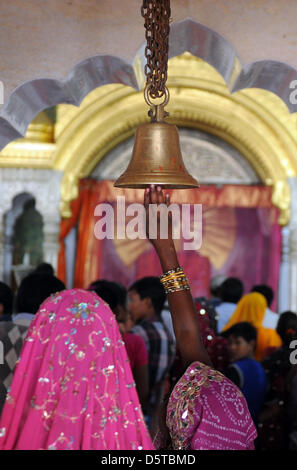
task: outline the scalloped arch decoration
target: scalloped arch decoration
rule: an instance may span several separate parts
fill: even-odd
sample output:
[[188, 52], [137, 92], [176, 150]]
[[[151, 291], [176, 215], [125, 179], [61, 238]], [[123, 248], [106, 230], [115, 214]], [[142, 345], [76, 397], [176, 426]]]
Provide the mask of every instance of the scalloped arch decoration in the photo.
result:
[[[188, 53], [169, 59], [168, 84], [171, 96], [168, 108], [171, 121], [179, 126], [201, 129], [220, 137], [238, 149], [250, 163], [264, 184], [274, 186], [273, 201], [281, 209], [281, 224], [287, 223], [289, 218], [290, 194], [287, 178], [297, 175], [297, 136], [295, 131], [297, 115], [291, 114], [282, 100], [272, 93], [259, 89], [248, 89], [231, 94], [222, 77], [212, 66]], [[96, 89], [85, 98], [79, 109], [65, 107], [62, 120], [58, 122], [57, 145], [54, 167], [65, 172], [62, 187], [62, 212], [64, 216], [69, 215], [69, 203], [77, 194], [77, 183], [80, 178], [89, 176], [101, 159], [114, 147], [132, 135], [139, 124], [148, 120], [146, 107], [141, 93], [123, 85], [115, 84]]]
[[[168, 108], [171, 114], [171, 120], [178, 125], [200, 128], [221, 137], [233, 145], [247, 158], [259, 175], [264, 184], [272, 185], [274, 202], [281, 209], [281, 221], [284, 225], [289, 219], [290, 193], [287, 177], [297, 176], [297, 144], [293, 129], [297, 125], [296, 118], [297, 105], [292, 103], [290, 86], [297, 78], [297, 70], [287, 64], [270, 60], [257, 62], [242, 67], [234, 47], [222, 36], [205, 26], [190, 19], [186, 19], [171, 26], [169, 52], [170, 56], [168, 84], [172, 98]], [[0, 117], [0, 149], [13, 140], [24, 136], [28, 126], [35, 116], [46, 108], [63, 103], [79, 106], [77, 113], [58, 138], [53, 168], [65, 171], [62, 186], [62, 215], [69, 216], [69, 202], [76, 196], [78, 179], [89, 175], [96, 164], [109, 150], [132, 134], [139, 123], [147, 119], [141, 91], [144, 83], [144, 44], [138, 51], [132, 64], [114, 56], [100, 55], [84, 60], [71, 70], [65, 80], [39, 79], [27, 82], [17, 88], [2, 107]], [[108, 85], [110, 93], [106, 98], [104, 85]], [[90, 103], [84, 108], [84, 102]]]
[[[96, 88], [109, 83], [120, 83], [140, 90], [144, 82], [143, 69], [144, 59], [144, 44], [137, 53], [133, 65], [118, 57], [107, 55], [100, 55], [89, 58], [76, 65], [68, 74], [64, 81], [45, 78], [31, 80], [21, 85], [14, 90], [2, 107], [0, 115], [0, 150], [11, 141], [24, 136], [27, 128], [36, 115], [45, 109], [63, 103], [79, 106], [85, 96]], [[290, 84], [297, 80], [297, 70], [289, 65], [284, 63], [270, 60], [257, 62], [242, 67], [234, 47], [221, 35], [209, 28], [189, 18], [172, 25], [170, 34], [169, 51], [170, 58], [180, 55], [186, 51], [212, 65], [221, 75], [224, 79], [231, 92], [241, 90], [245, 88], [263, 88], [276, 94], [285, 102], [291, 112], [297, 112], [297, 104], [292, 103]]]

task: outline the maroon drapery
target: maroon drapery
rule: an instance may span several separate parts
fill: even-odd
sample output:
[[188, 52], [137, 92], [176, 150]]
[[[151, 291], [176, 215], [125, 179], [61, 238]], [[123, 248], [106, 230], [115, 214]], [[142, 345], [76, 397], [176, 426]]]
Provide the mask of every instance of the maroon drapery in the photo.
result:
[[[210, 277], [218, 273], [240, 277], [244, 281], [246, 293], [255, 283], [265, 283], [271, 286], [277, 295], [281, 250], [281, 230], [277, 221], [279, 212], [273, 205], [271, 200], [272, 188], [263, 186], [248, 186], [226, 185], [220, 188], [213, 186], [202, 186], [198, 189], [184, 190], [171, 190], [171, 200], [178, 203], [203, 204], [203, 241], [201, 249], [197, 251], [183, 251], [178, 243], [179, 260], [190, 280], [193, 295], [208, 295]], [[75, 287], [86, 287], [96, 278], [104, 278], [121, 282], [127, 286], [136, 279], [145, 275], [159, 275], [161, 271], [156, 254], [147, 240], [98, 240], [94, 235], [94, 227], [99, 218], [94, 216], [95, 207], [100, 203], [108, 202], [115, 207], [117, 196], [125, 196], [126, 204], [143, 202], [143, 190], [125, 189], [114, 188], [112, 181], [81, 180], [79, 198], [74, 204], [75, 213], [70, 221], [62, 221], [61, 244], [67, 231], [64, 225], [74, 226], [79, 218], [75, 278]]]

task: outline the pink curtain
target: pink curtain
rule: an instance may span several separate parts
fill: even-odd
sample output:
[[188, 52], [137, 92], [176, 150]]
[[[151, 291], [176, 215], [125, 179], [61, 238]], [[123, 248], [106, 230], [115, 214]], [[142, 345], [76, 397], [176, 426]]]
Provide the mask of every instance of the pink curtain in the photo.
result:
[[[182, 249], [182, 243], [177, 243], [177, 247], [180, 263], [184, 268], [189, 278], [194, 296], [209, 295], [209, 282], [211, 277], [219, 273], [240, 278], [245, 285], [245, 292], [249, 292], [254, 284], [264, 283], [270, 285], [275, 293], [275, 300], [272, 308], [276, 308], [281, 251], [281, 229], [278, 223], [278, 211], [271, 202], [271, 188], [260, 186], [243, 186], [227, 185], [221, 188], [206, 185], [194, 190], [172, 191], [171, 202], [203, 204], [203, 239], [201, 249], [188, 251]], [[81, 182], [80, 193], [81, 205], [75, 279], [76, 287], [87, 287], [94, 279], [102, 278], [119, 281], [127, 287], [136, 279], [148, 275], [160, 275], [161, 271], [158, 259], [148, 240], [111, 239], [98, 240], [94, 235], [94, 227], [99, 218], [94, 216], [95, 207], [100, 203], [108, 202], [115, 207], [117, 196], [125, 196], [126, 204], [143, 201], [143, 190], [120, 190], [113, 187], [113, 182], [107, 181], [99, 182], [87, 179]]]
[[236, 222], [236, 235], [233, 246], [226, 261], [220, 268], [216, 269], [212, 265], [211, 275], [222, 273], [228, 276], [234, 276], [239, 278], [243, 281], [245, 288], [245, 293], [248, 293], [255, 284], [267, 284], [274, 290], [275, 298], [272, 305], [272, 309], [277, 309], [277, 299], [279, 276], [279, 272], [281, 260], [281, 228], [277, 222], [279, 214], [277, 208], [235, 208]]

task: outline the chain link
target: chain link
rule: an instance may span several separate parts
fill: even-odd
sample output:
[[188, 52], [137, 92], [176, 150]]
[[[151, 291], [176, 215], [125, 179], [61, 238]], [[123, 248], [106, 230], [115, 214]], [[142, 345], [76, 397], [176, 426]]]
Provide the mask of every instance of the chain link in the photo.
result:
[[167, 76], [168, 53], [170, 25], [169, 24], [171, 11], [170, 6], [170, 0], [143, 0], [143, 5], [140, 12], [145, 20], [144, 26], [146, 31], [145, 36], [147, 41], [147, 45], [145, 49], [145, 56], [147, 60], [144, 71], [147, 79], [147, 85], [149, 85], [149, 94], [153, 99], [162, 97], [164, 95]]

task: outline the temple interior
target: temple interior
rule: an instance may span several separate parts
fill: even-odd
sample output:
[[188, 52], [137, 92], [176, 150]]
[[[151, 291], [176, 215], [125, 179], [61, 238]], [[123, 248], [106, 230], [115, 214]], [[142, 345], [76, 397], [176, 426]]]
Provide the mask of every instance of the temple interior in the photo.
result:
[[[69, 289], [87, 289], [97, 280], [116, 281], [127, 289], [144, 276], [160, 276], [162, 272], [157, 254], [148, 238], [125, 235], [116, 227], [133, 223], [131, 210], [120, 215], [119, 203], [124, 200], [125, 209], [133, 204], [143, 205], [143, 187], [118, 188], [113, 184], [126, 170], [130, 162], [138, 126], [149, 122], [149, 108], [144, 99], [146, 48], [144, 24], [139, 0], [25, 0], [14, 0], [0, 4], [0, 273], [0, 281], [10, 287], [15, 297], [24, 279], [44, 262], [51, 265], [57, 278]], [[271, 311], [279, 317], [283, 312], [297, 312], [297, 6], [296, 0], [171, 0], [167, 84], [170, 96], [166, 110], [169, 114], [166, 122], [177, 126], [182, 157], [187, 172], [200, 183], [197, 189], [181, 189], [168, 185], [172, 204], [200, 206], [199, 244], [185, 250], [186, 233], [174, 242], [180, 265], [185, 270], [194, 299], [212, 299], [211, 283], [213, 279], [241, 279], [244, 295], [248, 295], [255, 285], [266, 285], [272, 290]], [[111, 228], [97, 236], [99, 208], [108, 204], [112, 214]], [[198, 224], [192, 208], [188, 215], [190, 236], [194, 239]], [[0, 442], [6, 426], [0, 421]], [[278, 437], [272, 436], [273, 446]]]

